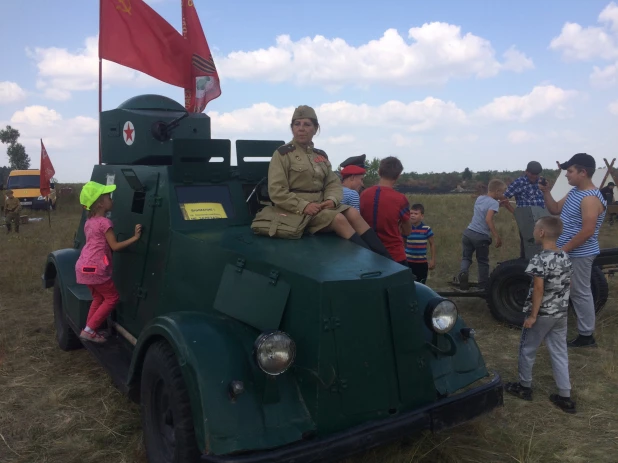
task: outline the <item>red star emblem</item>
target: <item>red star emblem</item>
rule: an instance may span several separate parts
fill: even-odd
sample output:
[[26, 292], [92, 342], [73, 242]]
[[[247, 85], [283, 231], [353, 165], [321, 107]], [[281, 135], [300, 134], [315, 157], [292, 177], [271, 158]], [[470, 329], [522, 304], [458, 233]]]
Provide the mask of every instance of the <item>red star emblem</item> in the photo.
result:
[[126, 141], [131, 140], [133, 140], [133, 135], [134, 129], [132, 129], [130, 123], [127, 124], [127, 129], [124, 130], [125, 135], [125, 139]]

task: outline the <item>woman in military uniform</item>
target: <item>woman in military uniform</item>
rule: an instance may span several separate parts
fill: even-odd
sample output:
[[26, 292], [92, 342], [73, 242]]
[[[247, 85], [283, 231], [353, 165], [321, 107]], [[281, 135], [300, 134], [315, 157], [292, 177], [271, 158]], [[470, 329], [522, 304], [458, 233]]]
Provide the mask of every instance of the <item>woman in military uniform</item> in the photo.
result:
[[294, 112], [291, 125], [293, 140], [275, 151], [270, 162], [268, 176], [268, 192], [274, 206], [268, 206], [258, 212], [251, 226], [255, 233], [283, 238], [294, 239], [302, 238], [303, 233], [334, 232], [341, 237], [390, 258], [390, 255], [375, 233], [364, 220], [356, 209], [341, 204], [343, 193], [341, 181], [334, 172], [325, 152], [314, 147], [312, 140], [319, 128], [316, 112], [310, 106], [299, 106]]

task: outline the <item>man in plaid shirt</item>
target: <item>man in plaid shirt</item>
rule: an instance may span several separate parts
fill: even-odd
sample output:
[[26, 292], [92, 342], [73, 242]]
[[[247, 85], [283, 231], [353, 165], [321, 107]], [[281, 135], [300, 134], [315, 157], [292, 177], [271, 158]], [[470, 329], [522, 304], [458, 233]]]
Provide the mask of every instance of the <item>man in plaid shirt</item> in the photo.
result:
[[[504, 195], [507, 198], [515, 197], [517, 207], [537, 206], [545, 209], [545, 203], [543, 195], [538, 186], [542, 169], [541, 164], [535, 160], [528, 163], [525, 174], [513, 181], [508, 187]], [[520, 255], [523, 259], [525, 256], [523, 238], [520, 232]], [[514, 210], [507, 200], [503, 205], [514, 214]]]

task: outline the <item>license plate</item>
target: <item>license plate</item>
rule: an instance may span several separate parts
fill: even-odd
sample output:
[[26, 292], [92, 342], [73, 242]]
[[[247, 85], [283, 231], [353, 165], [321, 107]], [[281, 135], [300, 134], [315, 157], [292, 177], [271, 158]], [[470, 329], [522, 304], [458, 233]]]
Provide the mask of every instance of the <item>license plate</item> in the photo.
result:
[[22, 207], [23, 206], [27, 206], [32, 205], [32, 201], [23, 201], [25, 202], [21, 202]]

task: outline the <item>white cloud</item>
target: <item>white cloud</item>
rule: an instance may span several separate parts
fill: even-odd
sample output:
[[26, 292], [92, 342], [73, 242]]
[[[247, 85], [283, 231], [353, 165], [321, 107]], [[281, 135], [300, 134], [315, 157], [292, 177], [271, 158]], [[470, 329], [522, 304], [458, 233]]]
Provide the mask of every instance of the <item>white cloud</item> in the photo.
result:
[[[68, 100], [71, 96], [71, 92], [78, 91], [96, 90], [98, 86], [98, 37], [90, 37], [85, 40], [85, 46], [75, 51], [57, 47], [27, 49], [27, 53], [36, 63], [38, 69], [37, 82], [37, 89], [41, 90], [46, 98], [57, 100]], [[140, 87], [163, 85], [163, 83], [147, 75], [115, 63], [103, 60], [103, 86], [118, 85]]]
[[557, 51], [561, 51], [564, 59], [568, 61], [583, 60], [588, 60], [596, 58], [600, 58], [609, 60], [618, 57], [618, 48], [615, 39], [607, 32], [603, 28], [597, 27], [588, 27], [584, 28], [578, 24], [574, 23], [566, 23], [563, 27], [561, 34], [550, 42], [550, 48]]
[[608, 60], [612, 60], [618, 58], [618, 5], [614, 2], [610, 2], [599, 15], [597, 21], [604, 26], [595, 26], [583, 27], [576, 23], [567, 22], [563, 27], [561, 33], [550, 42], [550, 49], [557, 51], [561, 51], [564, 59], [568, 61], [583, 60], [589, 60], [597, 58]]
[[[62, 182], [72, 182], [87, 181], [92, 170], [92, 166], [98, 162], [98, 150], [97, 146], [98, 120], [87, 116], [79, 116], [71, 118], [65, 118], [54, 109], [44, 106], [34, 105], [15, 112], [9, 120], [0, 121], [0, 127], [9, 124], [20, 131], [20, 141], [25, 147], [31, 161], [31, 168], [38, 168], [40, 160], [40, 140], [42, 139], [54, 166], [57, 178]], [[0, 147], [0, 165], [8, 165], [4, 147]]]
[[618, 116], [618, 100], [616, 100], [608, 105], [608, 110], [609, 110], [611, 114]]
[[612, 31], [618, 32], [618, 5], [613, 1], [606, 6], [599, 16], [599, 22], [604, 23], [609, 23]]
[[519, 144], [529, 142], [537, 139], [537, 136], [533, 133], [522, 130], [511, 131], [508, 135], [508, 139], [511, 143], [515, 144]]
[[79, 145], [87, 139], [97, 135], [98, 129], [98, 120], [90, 117], [80, 116], [73, 118], [65, 119], [56, 111], [47, 107], [35, 105], [26, 107], [22, 110], [16, 111], [10, 119], [9, 123], [20, 131], [20, 141], [30, 148], [42, 138], [46, 146], [52, 148], [63, 149]]
[[479, 136], [475, 134], [466, 134], [468, 135], [459, 136], [453, 135], [449, 135], [445, 137], [444, 142], [448, 144], [473, 143], [477, 141], [479, 138]]
[[519, 51], [513, 46], [503, 54], [505, 61], [503, 65], [503, 69], [512, 71], [517, 72], [522, 72], [528, 69], [533, 69], [534, 67], [533, 61], [529, 58], [523, 53]]
[[577, 95], [577, 92], [572, 90], [565, 90], [552, 85], [537, 86], [528, 94], [521, 96], [512, 95], [495, 98], [492, 102], [482, 107], [475, 112], [475, 115], [481, 118], [485, 118], [497, 120], [510, 120], [525, 121], [542, 114], [552, 113], [558, 117], [562, 117], [568, 114], [568, 108], [567, 103]]
[[347, 134], [343, 134], [339, 136], [329, 137], [326, 140], [327, 143], [335, 145], [339, 145], [348, 144], [352, 143], [356, 141], [356, 138], [354, 136]]
[[395, 147], [403, 147], [420, 146], [423, 144], [423, 140], [418, 137], [409, 137], [399, 134], [401, 133], [396, 133], [392, 135], [391, 140]]
[[13, 103], [21, 100], [26, 97], [26, 93], [17, 83], [8, 81], [2, 81], [0, 84], [0, 104], [4, 104]]
[[[406, 103], [398, 101], [390, 101], [378, 106], [351, 103], [344, 101], [323, 104], [315, 107], [321, 126], [330, 128], [349, 127], [390, 127], [406, 130], [410, 132], [423, 132], [441, 125], [450, 124], [466, 124], [466, 114], [453, 103], [430, 97], [423, 100]], [[224, 113], [212, 112], [207, 113], [212, 119], [212, 125], [225, 133], [233, 132], [238, 133], [255, 133], [272, 131], [272, 127], [284, 127], [290, 123], [294, 107], [277, 108], [268, 103], [259, 103], [247, 108], [239, 109]]]
[[592, 85], [596, 87], [603, 88], [610, 87], [618, 83], [618, 61], [615, 64], [607, 66], [602, 69], [598, 66], [594, 66], [593, 72], [590, 76], [590, 80]]
[[505, 61], [499, 62], [489, 41], [469, 33], [463, 34], [459, 26], [434, 21], [408, 30], [409, 43], [394, 29], [389, 29], [378, 39], [356, 47], [349, 44], [342, 38], [329, 39], [323, 36], [307, 37], [294, 41], [287, 35], [277, 36], [275, 45], [265, 49], [233, 52], [224, 57], [214, 57], [222, 77], [240, 80], [262, 80], [275, 83], [289, 81], [304, 85], [315, 84], [333, 87], [349, 84], [363, 86], [374, 83], [383, 83], [407, 86], [426, 84], [444, 83], [454, 78], [475, 76], [481, 78], [492, 77], [504, 70], [519, 72], [533, 67], [532, 61], [513, 47], [504, 53]]

